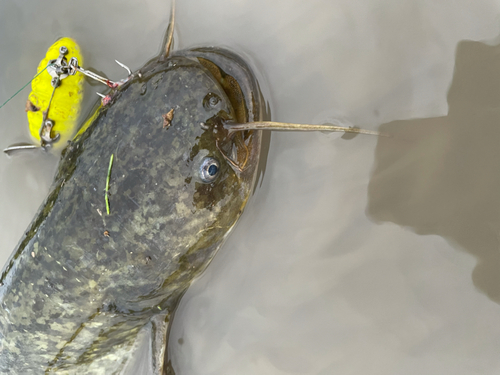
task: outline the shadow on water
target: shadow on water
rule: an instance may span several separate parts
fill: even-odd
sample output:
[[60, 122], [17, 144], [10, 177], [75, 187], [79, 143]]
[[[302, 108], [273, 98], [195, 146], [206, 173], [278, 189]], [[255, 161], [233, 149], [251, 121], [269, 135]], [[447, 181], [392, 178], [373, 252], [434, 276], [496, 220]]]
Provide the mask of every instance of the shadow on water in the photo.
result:
[[479, 42], [463, 41], [458, 44], [453, 80], [448, 95], [449, 115], [442, 117], [391, 122], [381, 126], [379, 131], [394, 134], [395, 138], [379, 138], [375, 156], [375, 169], [368, 187], [368, 199], [367, 216], [375, 222], [390, 222], [407, 227], [422, 235], [435, 234], [443, 237], [454, 246], [464, 250], [476, 257], [477, 264], [472, 274], [474, 285], [492, 300], [500, 304], [500, 67], [500, 46], [490, 46]]

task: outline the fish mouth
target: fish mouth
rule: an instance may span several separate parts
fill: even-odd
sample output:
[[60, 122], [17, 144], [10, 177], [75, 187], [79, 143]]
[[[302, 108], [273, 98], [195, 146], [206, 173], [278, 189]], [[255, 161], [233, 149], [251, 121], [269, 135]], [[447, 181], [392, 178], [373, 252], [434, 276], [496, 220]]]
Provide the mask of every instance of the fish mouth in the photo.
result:
[[[239, 123], [251, 123], [269, 120], [266, 104], [257, 81], [251, 69], [245, 61], [235, 53], [224, 48], [210, 47], [202, 47], [176, 52], [169, 56], [182, 56], [195, 60], [200, 63], [221, 86], [228, 98], [234, 110], [234, 120]], [[257, 171], [262, 169], [262, 165], [258, 162], [261, 158], [266, 159], [261, 147], [263, 138], [266, 144], [266, 137], [260, 129], [248, 129], [238, 132], [229, 132], [226, 128], [226, 122], [219, 122], [214, 128], [217, 134], [216, 139], [216, 145], [226, 161], [240, 178], [253, 180]]]
[[212, 76], [220, 85], [226, 94], [234, 110], [234, 119], [220, 122], [213, 128], [217, 130], [217, 147], [227, 162], [239, 177], [247, 173], [247, 170], [251, 170], [250, 174], [257, 173], [261, 178], [264, 173], [266, 164], [270, 140], [270, 131], [309, 131], [342, 132], [356, 135], [360, 134], [390, 137], [389, 135], [372, 130], [361, 129], [357, 127], [344, 127], [333, 124], [301, 124], [277, 122], [270, 121], [269, 107], [264, 99], [257, 81], [251, 69], [245, 61], [235, 53], [223, 48], [209, 47], [202, 47], [176, 52], [169, 56], [182, 56], [198, 61]]

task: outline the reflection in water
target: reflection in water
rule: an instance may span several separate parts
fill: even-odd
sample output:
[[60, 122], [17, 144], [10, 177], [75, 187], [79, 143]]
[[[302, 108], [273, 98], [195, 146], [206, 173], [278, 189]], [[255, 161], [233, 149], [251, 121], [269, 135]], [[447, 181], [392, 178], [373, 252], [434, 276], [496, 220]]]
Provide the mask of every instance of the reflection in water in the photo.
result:
[[381, 126], [380, 131], [394, 134], [398, 140], [381, 138], [376, 149], [375, 160], [376, 166], [368, 188], [368, 216], [376, 222], [388, 221], [411, 228], [418, 234], [436, 234], [445, 238], [452, 244], [474, 255], [478, 262], [472, 276], [474, 285], [496, 302], [500, 304], [500, 248], [499, 244], [500, 204], [500, 72], [500, 46], [489, 46], [478, 42], [464, 41], [458, 44], [453, 82], [448, 93], [449, 114], [443, 117], [390, 122]]

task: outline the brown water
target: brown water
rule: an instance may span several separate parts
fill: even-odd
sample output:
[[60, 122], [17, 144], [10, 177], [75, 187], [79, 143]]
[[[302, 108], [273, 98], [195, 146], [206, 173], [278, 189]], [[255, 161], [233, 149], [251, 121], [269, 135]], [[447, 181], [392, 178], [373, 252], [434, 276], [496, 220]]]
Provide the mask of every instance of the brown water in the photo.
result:
[[[339, 121], [396, 134], [392, 139], [359, 136], [346, 141], [337, 134], [273, 134], [266, 175], [239, 224], [206, 273], [186, 294], [175, 318], [170, 345], [176, 375], [239, 374], [492, 374], [500, 372], [499, 230], [498, 120], [500, 71], [498, 47], [500, 5], [494, 0], [441, 2], [419, 0], [307, 1], [219, 0], [212, 2], [178, 1], [177, 48], [220, 44], [244, 54], [258, 70], [275, 120], [302, 122]], [[169, 14], [169, 2], [147, 1], [17, 3], [5, 0], [0, 3], [0, 102], [29, 80], [47, 48], [59, 36], [72, 36], [81, 43], [88, 66], [119, 79], [125, 72], [114, 63], [115, 58], [135, 69], [158, 51]], [[26, 156], [12, 159], [0, 158], [0, 226], [0, 256], [5, 262], [47, 192], [56, 159]], [[0, 110], [0, 147], [22, 140], [26, 133], [24, 103], [29, 89]], [[94, 100], [92, 92], [100, 87], [88, 87], [89, 103]]]
[[444, 237], [452, 246], [462, 249], [474, 256], [478, 262], [472, 274], [473, 284], [495, 302], [500, 303], [500, 130], [500, 50], [500, 46], [490, 46], [479, 42], [463, 41], [458, 45], [455, 61], [455, 70], [451, 86], [448, 92], [448, 115], [442, 117], [396, 121], [382, 125], [381, 131], [393, 134], [402, 141], [380, 140], [375, 153], [376, 167], [368, 189], [368, 216], [378, 222], [392, 222], [423, 235], [435, 234]]

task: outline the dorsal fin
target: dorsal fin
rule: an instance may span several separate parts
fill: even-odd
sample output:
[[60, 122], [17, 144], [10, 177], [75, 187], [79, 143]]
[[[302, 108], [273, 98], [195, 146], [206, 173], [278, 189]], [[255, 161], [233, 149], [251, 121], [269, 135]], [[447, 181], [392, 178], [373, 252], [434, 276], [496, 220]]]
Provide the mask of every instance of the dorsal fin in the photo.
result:
[[167, 29], [165, 40], [165, 53], [164, 57], [166, 58], [168, 57], [173, 44], [173, 37], [175, 22], [175, 0], [172, 0], [172, 5], [170, 18], [169, 23], [169, 25]]

